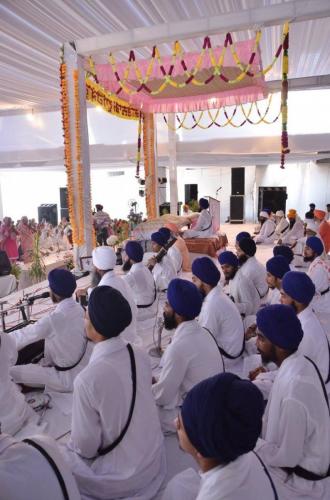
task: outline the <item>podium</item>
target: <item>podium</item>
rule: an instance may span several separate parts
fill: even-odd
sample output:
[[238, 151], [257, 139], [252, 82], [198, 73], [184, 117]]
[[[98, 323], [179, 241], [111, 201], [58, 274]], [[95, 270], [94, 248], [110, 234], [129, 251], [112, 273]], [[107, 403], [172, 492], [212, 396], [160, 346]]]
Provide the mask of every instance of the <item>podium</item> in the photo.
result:
[[212, 231], [214, 235], [219, 229], [220, 227], [220, 201], [210, 196], [206, 196], [205, 198], [207, 198], [209, 202], [209, 210], [212, 217]]

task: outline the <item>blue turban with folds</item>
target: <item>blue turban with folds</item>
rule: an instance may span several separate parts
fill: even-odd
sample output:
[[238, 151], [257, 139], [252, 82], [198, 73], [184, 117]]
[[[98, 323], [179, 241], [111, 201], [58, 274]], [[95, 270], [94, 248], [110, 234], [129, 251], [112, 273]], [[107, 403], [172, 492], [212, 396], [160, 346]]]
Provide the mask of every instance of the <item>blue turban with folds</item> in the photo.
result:
[[165, 227], [161, 227], [163, 228], [160, 228], [158, 232], [162, 234], [165, 238], [167, 242], [168, 241], [171, 235], [171, 231], [167, 228]]
[[199, 201], [199, 207], [202, 209], [208, 209], [209, 207], [209, 203], [207, 199], [203, 198], [202, 197]]
[[65, 269], [60, 269], [56, 268], [51, 271], [48, 275], [49, 286], [52, 291], [57, 295], [63, 298], [67, 298], [71, 297], [73, 293], [76, 288], [76, 280], [73, 274], [69, 271]]
[[193, 283], [189, 281], [177, 278], [174, 278], [169, 284], [167, 292], [167, 297], [169, 304], [178, 315], [182, 316], [188, 320], [192, 320], [198, 316], [201, 310], [203, 299], [201, 294]]
[[315, 286], [313, 282], [310, 277], [306, 274], [302, 272], [290, 271], [284, 277], [282, 281], [282, 288], [285, 293], [294, 300], [302, 304], [308, 305], [312, 300], [315, 294]]
[[279, 304], [265, 306], [257, 312], [256, 319], [257, 327], [261, 332], [272, 344], [289, 351], [293, 351], [297, 349], [303, 337], [303, 331], [299, 320], [294, 310], [291, 306]]
[[310, 236], [312, 237], [307, 238], [306, 243], [305, 245], [310, 248], [319, 256], [323, 253], [324, 249], [324, 246], [321, 239], [315, 236]]
[[224, 251], [218, 256], [218, 260], [221, 265], [222, 265], [226, 264], [234, 267], [238, 267], [239, 264], [237, 256], [232, 252], [230, 251]]
[[128, 257], [134, 261], [135, 262], [141, 262], [143, 259], [143, 249], [140, 243], [136, 241], [128, 241], [125, 246], [125, 251]]
[[291, 263], [294, 257], [294, 256], [293, 252], [291, 248], [285, 245], [278, 245], [273, 247], [273, 254], [274, 256], [281, 255], [286, 258], [289, 264]]
[[151, 237], [151, 241], [155, 242], [156, 243], [161, 246], [165, 246], [165, 245], [167, 241], [163, 234], [159, 231], [157, 232], [152, 233]]
[[251, 237], [250, 233], [246, 232], [247, 231], [243, 231], [239, 233], [236, 236], [236, 241], [238, 242], [244, 238], [251, 238]]
[[194, 260], [192, 264], [192, 274], [199, 278], [203, 282], [212, 286], [216, 286], [220, 279], [220, 272], [212, 260], [208, 257], [202, 257]]
[[93, 326], [98, 333], [107, 338], [117, 337], [121, 333], [129, 326], [132, 320], [132, 314], [130, 306], [128, 302], [118, 290], [109, 286], [99, 286], [94, 288], [88, 300], [88, 312], [90, 320]]
[[255, 241], [251, 238], [244, 238], [239, 241], [238, 242], [239, 248], [247, 255], [251, 257], [255, 255], [256, 251], [256, 245]]
[[215, 459], [227, 463], [254, 449], [262, 427], [262, 419], [264, 406], [262, 394], [256, 386], [248, 380], [243, 380], [231, 373], [223, 373], [202, 381], [193, 387], [188, 393], [183, 402], [181, 414], [185, 430], [191, 443], [203, 457]]
[[267, 261], [266, 265], [266, 269], [268, 273], [269, 273], [277, 278], [282, 279], [285, 274], [290, 271], [289, 263], [285, 257], [281, 255], [280, 255], [273, 257]]

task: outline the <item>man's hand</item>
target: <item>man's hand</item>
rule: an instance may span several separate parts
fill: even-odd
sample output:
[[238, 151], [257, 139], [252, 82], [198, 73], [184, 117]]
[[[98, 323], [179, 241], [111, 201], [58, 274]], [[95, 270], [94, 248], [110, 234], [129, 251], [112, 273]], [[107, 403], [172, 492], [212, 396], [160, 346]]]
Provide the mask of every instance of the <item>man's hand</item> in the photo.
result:
[[80, 288], [82, 289], [78, 289], [76, 292], [76, 297], [78, 298], [82, 296], [86, 296], [87, 294], [87, 289], [85, 288]]
[[260, 373], [265, 373], [267, 370], [262, 366], [259, 367], [249, 372], [249, 377], [250, 381], [254, 381]]
[[155, 257], [151, 257], [148, 261], [148, 267], [152, 267], [153, 268], [156, 264], [157, 262]]
[[253, 324], [249, 326], [245, 333], [245, 340], [248, 340], [256, 336], [256, 331], [257, 325], [255, 324]]

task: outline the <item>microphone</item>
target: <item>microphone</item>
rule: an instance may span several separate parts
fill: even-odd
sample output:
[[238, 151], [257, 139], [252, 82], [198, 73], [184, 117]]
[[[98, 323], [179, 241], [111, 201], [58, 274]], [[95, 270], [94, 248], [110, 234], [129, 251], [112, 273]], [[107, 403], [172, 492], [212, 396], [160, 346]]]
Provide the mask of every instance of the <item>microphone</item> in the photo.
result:
[[50, 297], [50, 293], [51, 292], [47, 291], [42, 293], [41, 294], [26, 298], [29, 305], [33, 303], [34, 301], [39, 299], [46, 298]]

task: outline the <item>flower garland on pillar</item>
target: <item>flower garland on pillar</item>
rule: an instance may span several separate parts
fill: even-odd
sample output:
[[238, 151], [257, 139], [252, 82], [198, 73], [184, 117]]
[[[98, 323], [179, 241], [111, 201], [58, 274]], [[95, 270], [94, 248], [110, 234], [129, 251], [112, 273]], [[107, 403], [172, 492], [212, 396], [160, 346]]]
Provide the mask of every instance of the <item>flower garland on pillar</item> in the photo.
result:
[[141, 141], [142, 128], [143, 114], [142, 112], [139, 113], [138, 132], [137, 150], [136, 165], [136, 174], [135, 176], [138, 180], [140, 177], [140, 171], [141, 151], [142, 139]]
[[83, 166], [81, 156], [81, 142], [80, 119], [79, 89], [78, 69], [73, 71], [74, 91], [75, 122], [76, 153], [77, 169], [77, 188], [78, 192], [77, 201], [78, 214], [77, 239], [77, 245], [81, 246], [85, 243], [84, 232], [84, 206], [83, 193], [84, 189], [83, 174]]
[[289, 40], [289, 23], [285, 23], [284, 28], [285, 37], [283, 43], [282, 71], [282, 78], [281, 101], [282, 123], [281, 148], [281, 162], [280, 167], [284, 169], [286, 155], [290, 152], [288, 145], [288, 134], [287, 130], [288, 114], [288, 106], [287, 102], [288, 98], [288, 80], [289, 62], [288, 58]]
[[77, 244], [77, 237], [78, 231], [74, 208], [74, 202], [73, 189], [74, 185], [73, 178], [71, 148], [71, 141], [69, 119], [68, 83], [67, 80], [67, 67], [63, 60], [63, 47], [62, 49], [60, 69], [61, 100], [62, 116], [62, 120], [64, 143], [64, 160], [67, 176], [67, 184], [68, 200], [69, 216], [73, 234], [73, 243]]
[[146, 205], [148, 218], [155, 218], [157, 214], [156, 198], [157, 180], [155, 173], [155, 148], [154, 125], [154, 115], [151, 113], [145, 113], [143, 121], [143, 139], [144, 161], [145, 176], [146, 196]]

